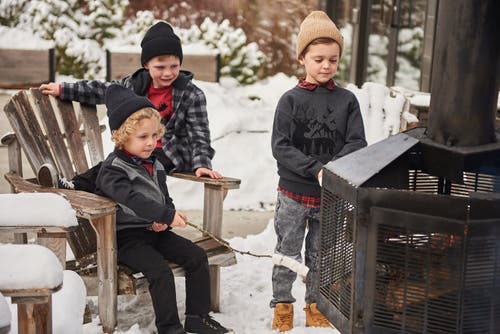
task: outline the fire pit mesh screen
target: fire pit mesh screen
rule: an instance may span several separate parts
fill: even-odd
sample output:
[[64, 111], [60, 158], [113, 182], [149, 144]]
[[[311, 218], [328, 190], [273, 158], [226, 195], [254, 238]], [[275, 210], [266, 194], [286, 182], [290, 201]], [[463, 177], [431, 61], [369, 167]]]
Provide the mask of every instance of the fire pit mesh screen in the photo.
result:
[[500, 187], [500, 180], [493, 175], [483, 173], [463, 172], [463, 184], [457, 183], [445, 183], [445, 179], [430, 175], [419, 170], [409, 170], [409, 190], [433, 194], [444, 193], [453, 196], [468, 197], [470, 192], [475, 192], [479, 191], [484, 192], [493, 192]]
[[[464, 286], [463, 329], [463, 333], [498, 333], [500, 326], [500, 233], [496, 232], [492, 234], [490, 229], [479, 229], [471, 229], [467, 250], [465, 275], [464, 280]], [[497, 220], [496, 225], [500, 224]]]
[[459, 315], [460, 295], [457, 293], [463, 271], [460, 265], [463, 254], [463, 246], [464, 234], [439, 233], [436, 226], [433, 232], [431, 226], [427, 226], [417, 229], [393, 226], [389, 224], [380, 224], [377, 229], [376, 288], [374, 310], [374, 325], [407, 333], [456, 333]]
[[327, 225], [323, 224], [321, 228], [323, 229], [322, 233], [325, 237], [321, 240], [323, 254], [320, 265], [321, 268], [335, 268], [327, 274], [320, 277], [320, 290], [337, 309], [348, 319], [350, 318], [351, 308], [351, 299], [352, 279], [350, 275], [353, 269], [353, 253], [354, 249], [353, 240], [353, 211], [354, 207], [348, 202], [328, 191], [324, 191], [322, 200], [326, 209], [322, 211], [322, 220], [330, 222]]
[[438, 192], [438, 177], [429, 175], [425, 173], [420, 170], [409, 170], [409, 186], [412, 191], [417, 191], [426, 193], [437, 194]]

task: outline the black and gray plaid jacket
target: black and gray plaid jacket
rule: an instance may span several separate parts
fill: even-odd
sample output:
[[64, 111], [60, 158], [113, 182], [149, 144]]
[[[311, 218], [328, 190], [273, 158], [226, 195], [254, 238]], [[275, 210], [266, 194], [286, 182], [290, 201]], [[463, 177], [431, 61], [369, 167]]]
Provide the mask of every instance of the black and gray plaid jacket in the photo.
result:
[[[163, 150], [174, 166], [173, 171], [193, 171], [201, 167], [212, 168], [211, 161], [215, 152], [210, 143], [210, 136], [208, 119], [206, 107], [206, 100], [204, 92], [192, 83], [193, 73], [186, 71], [181, 71], [180, 75], [173, 84], [173, 115], [167, 123], [163, 143]], [[73, 83], [62, 83], [61, 99], [76, 101], [93, 105], [104, 104], [105, 92], [108, 86], [113, 83], [117, 83], [131, 89], [138, 95], [146, 96], [151, 82], [151, 78], [147, 69], [141, 69], [119, 81], [105, 82], [93, 80], [84, 80]]]

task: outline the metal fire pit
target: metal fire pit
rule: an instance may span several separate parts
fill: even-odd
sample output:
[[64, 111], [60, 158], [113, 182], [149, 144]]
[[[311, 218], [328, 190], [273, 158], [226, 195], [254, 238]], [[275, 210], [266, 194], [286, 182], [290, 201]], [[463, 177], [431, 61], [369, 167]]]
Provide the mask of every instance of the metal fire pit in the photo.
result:
[[450, 177], [436, 176], [426, 173], [424, 153], [434, 149], [427, 144], [422, 129], [417, 129], [405, 134], [400, 134], [361, 150], [328, 165], [324, 171], [322, 199], [320, 265], [320, 293], [319, 308], [342, 333], [500, 333], [500, 194], [494, 193], [500, 191], [500, 144], [475, 150], [482, 153], [465, 155], [461, 160], [466, 168], [457, 182], [451, 181]]

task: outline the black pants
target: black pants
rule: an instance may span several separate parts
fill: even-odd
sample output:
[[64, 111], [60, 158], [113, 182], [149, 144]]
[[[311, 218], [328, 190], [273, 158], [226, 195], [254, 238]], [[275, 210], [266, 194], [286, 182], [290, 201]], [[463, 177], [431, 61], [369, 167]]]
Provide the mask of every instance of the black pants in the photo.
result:
[[[75, 190], [80, 190], [92, 193], [95, 193], [97, 176], [101, 167], [102, 161], [85, 172], [81, 174], [75, 175], [71, 181], [73, 182]], [[160, 148], [156, 148], [153, 154], [163, 165], [167, 173], [168, 173], [175, 167], [169, 158], [165, 155], [164, 151]]]
[[182, 266], [185, 271], [186, 297], [186, 314], [196, 315], [209, 313], [210, 302], [209, 277], [209, 269], [207, 256], [203, 249], [195, 245], [191, 241], [180, 236], [171, 231], [156, 232], [141, 228], [121, 230], [117, 232], [118, 261], [134, 269], [141, 271], [147, 279], [155, 313], [155, 321], [159, 334], [179, 333], [183, 328], [179, 320], [176, 299], [174, 276], [169, 266], [165, 263], [165, 259]]

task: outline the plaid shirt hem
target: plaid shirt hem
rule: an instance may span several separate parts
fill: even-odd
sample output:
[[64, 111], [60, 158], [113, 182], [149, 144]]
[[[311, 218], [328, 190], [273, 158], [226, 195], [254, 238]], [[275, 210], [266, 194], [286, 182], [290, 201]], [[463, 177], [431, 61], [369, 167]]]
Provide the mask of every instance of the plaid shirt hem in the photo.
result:
[[294, 200], [300, 204], [306, 207], [311, 208], [320, 208], [321, 202], [321, 198], [319, 197], [301, 194], [294, 193], [286, 190], [278, 186], [278, 190], [288, 197]]

